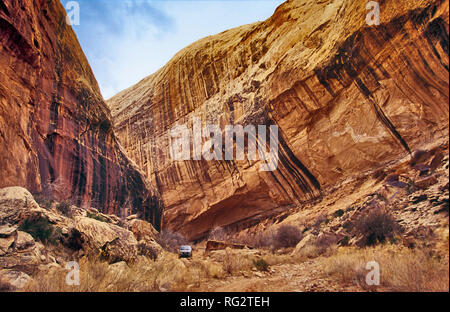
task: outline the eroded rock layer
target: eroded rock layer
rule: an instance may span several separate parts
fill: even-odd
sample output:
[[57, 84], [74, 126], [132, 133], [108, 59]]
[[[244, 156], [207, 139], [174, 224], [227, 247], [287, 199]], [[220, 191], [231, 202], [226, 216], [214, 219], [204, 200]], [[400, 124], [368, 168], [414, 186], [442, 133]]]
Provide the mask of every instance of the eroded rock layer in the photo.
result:
[[[406, 156], [423, 145], [448, 139], [449, 112], [448, 45], [449, 18], [448, 1], [425, 0], [403, 1], [389, 0], [381, 1], [381, 25], [368, 26], [366, 22], [366, 0], [300, 0], [283, 3], [268, 20], [230, 30], [203, 39], [182, 50], [162, 69], [109, 100], [117, 133], [129, 156], [146, 172], [148, 180], [159, 190], [165, 206], [164, 221], [167, 227], [181, 231], [191, 238], [200, 238], [217, 226], [242, 226], [256, 221], [281, 209], [317, 198], [342, 182], [381, 167], [385, 164]], [[261, 161], [174, 161], [169, 155], [170, 129], [176, 125], [187, 124], [192, 130], [192, 117], [200, 117], [203, 124], [234, 125], [279, 125], [279, 168], [272, 172], [258, 172]]]
[[125, 155], [114, 134], [109, 110], [101, 96], [95, 78], [72, 29], [66, 22], [66, 13], [58, 0], [40, 0], [34, 1], [0, 0], [0, 187], [11, 186], [23, 186], [35, 193], [41, 193], [61, 199], [69, 199], [78, 205], [97, 207], [110, 214], [125, 215], [138, 212], [158, 226], [160, 218], [160, 210], [157, 199], [148, 189], [145, 182], [137, 168]]

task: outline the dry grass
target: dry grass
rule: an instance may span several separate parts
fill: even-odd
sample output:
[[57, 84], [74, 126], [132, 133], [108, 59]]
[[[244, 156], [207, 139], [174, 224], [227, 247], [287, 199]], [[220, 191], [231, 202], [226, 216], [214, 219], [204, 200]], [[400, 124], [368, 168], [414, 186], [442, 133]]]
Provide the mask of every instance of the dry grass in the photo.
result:
[[253, 266], [252, 259], [246, 256], [234, 251], [227, 249], [225, 253], [221, 262], [224, 270], [227, 274], [233, 275], [241, 273], [241, 272], [250, 270]]
[[80, 286], [70, 286], [66, 284], [65, 279], [68, 271], [63, 268], [55, 268], [48, 271], [39, 273], [26, 287], [25, 291], [38, 292], [141, 292], [164, 291], [183, 291], [187, 290], [191, 287], [198, 287], [203, 281], [214, 278], [222, 278], [225, 274], [221, 265], [200, 260], [194, 260], [178, 259], [176, 254], [169, 253], [164, 253], [159, 259], [155, 261], [145, 257], [139, 257], [136, 262], [124, 267], [124, 269], [117, 269], [107, 263], [92, 257], [86, 257], [81, 259], [79, 263], [80, 267]]
[[308, 260], [309, 259], [314, 259], [322, 256], [323, 257], [329, 257], [336, 253], [337, 246], [335, 245], [326, 246], [322, 246], [314, 244], [310, 244], [301, 249], [295, 256], [298, 260], [298, 261], [303, 262]]
[[[428, 251], [412, 250], [401, 246], [389, 245], [384, 245], [376, 247], [362, 249], [352, 248], [342, 248], [337, 251], [335, 255], [331, 256], [324, 261], [324, 270], [327, 275], [332, 275], [337, 276], [346, 284], [356, 284], [367, 290], [408, 291], [416, 292], [431, 291], [449, 291], [449, 271], [448, 256], [443, 258]], [[378, 287], [374, 286], [368, 286], [365, 281], [366, 274], [371, 270], [366, 270], [366, 264], [370, 261], [375, 261], [379, 263], [380, 267], [380, 284]]]

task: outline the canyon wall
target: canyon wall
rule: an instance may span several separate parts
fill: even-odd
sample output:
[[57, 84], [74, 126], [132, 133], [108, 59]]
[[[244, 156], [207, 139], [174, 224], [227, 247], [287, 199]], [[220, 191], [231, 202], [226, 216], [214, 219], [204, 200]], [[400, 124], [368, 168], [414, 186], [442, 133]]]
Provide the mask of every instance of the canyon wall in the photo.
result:
[[94, 206], [106, 213], [124, 216], [133, 213], [138, 213], [159, 228], [161, 216], [161, 206], [156, 193], [150, 189], [135, 164], [126, 157], [114, 134], [110, 112], [101, 95], [95, 78], [71, 26], [67, 25], [65, 10], [58, 0], [39, 0], [33, 1], [11, 0], [0, 0], [0, 187], [13, 186], [22, 186], [34, 193], [39, 193], [61, 200], [68, 200], [80, 206]]
[[[177, 53], [163, 68], [107, 101], [112, 113], [116, 131], [128, 154], [146, 174], [148, 181], [158, 189], [164, 204], [164, 226], [181, 232], [192, 239], [202, 238], [215, 226], [243, 227], [281, 210], [319, 198], [341, 183], [382, 167], [386, 164], [408, 155], [425, 144], [448, 139], [449, 112], [448, 43], [449, 20], [448, 1], [418, 0], [401, 1], [391, 0], [379, 1], [381, 8], [381, 25], [368, 26], [366, 22], [366, 0], [299, 0], [284, 2], [268, 20], [232, 29], [196, 42]], [[279, 125], [279, 162], [277, 170], [264, 172], [258, 170], [261, 160], [225, 161], [208, 161], [204, 160], [174, 161], [169, 154], [170, 131], [174, 126], [186, 124], [191, 130], [193, 117], [201, 118], [202, 124], [235, 125]]]

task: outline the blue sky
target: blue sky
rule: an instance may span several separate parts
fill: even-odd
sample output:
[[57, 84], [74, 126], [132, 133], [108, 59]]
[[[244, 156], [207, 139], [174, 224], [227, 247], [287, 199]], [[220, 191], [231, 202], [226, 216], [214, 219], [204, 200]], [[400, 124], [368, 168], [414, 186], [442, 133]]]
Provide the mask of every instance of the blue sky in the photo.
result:
[[[135, 0], [78, 0], [80, 8], [80, 25], [73, 27], [93, 70], [105, 100], [124, 89], [129, 87], [157, 70], [170, 60], [182, 48], [199, 39], [238, 26], [263, 20], [271, 16], [274, 10], [285, 0]], [[61, 0], [62, 4], [66, 5], [69, 0]]]

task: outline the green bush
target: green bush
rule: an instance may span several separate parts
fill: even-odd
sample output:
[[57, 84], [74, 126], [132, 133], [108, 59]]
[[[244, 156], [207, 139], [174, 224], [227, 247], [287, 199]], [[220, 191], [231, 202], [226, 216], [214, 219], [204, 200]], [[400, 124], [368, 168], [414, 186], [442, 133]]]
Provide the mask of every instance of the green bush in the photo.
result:
[[64, 215], [70, 218], [74, 217], [73, 216], [73, 213], [70, 204], [66, 201], [62, 201], [64, 202], [59, 203], [56, 207], [57, 210]]
[[50, 222], [47, 217], [32, 217], [23, 221], [21, 225], [19, 226], [19, 230], [25, 232], [29, 233], [34, 239], [39, 241], [45, 244], [57, 245], [61, 237], [61, 231], [59, 228], [55, 228]]
[[344, 210], [340, 209], [334, 212], [334, 217], [340, 217], [344, 215]]
[[254, 260], [253, 263], [256, 269], [260, 271], [268, 271], [269, 265], [264, 259], [257, 259], [259, 260]]
[[86, 214], [87, 212], [87, 217], [90, 218], [97, 220], [102, 222], [109, 223], [107, 218], [104, 217], [100, 215], [87, 211]]

